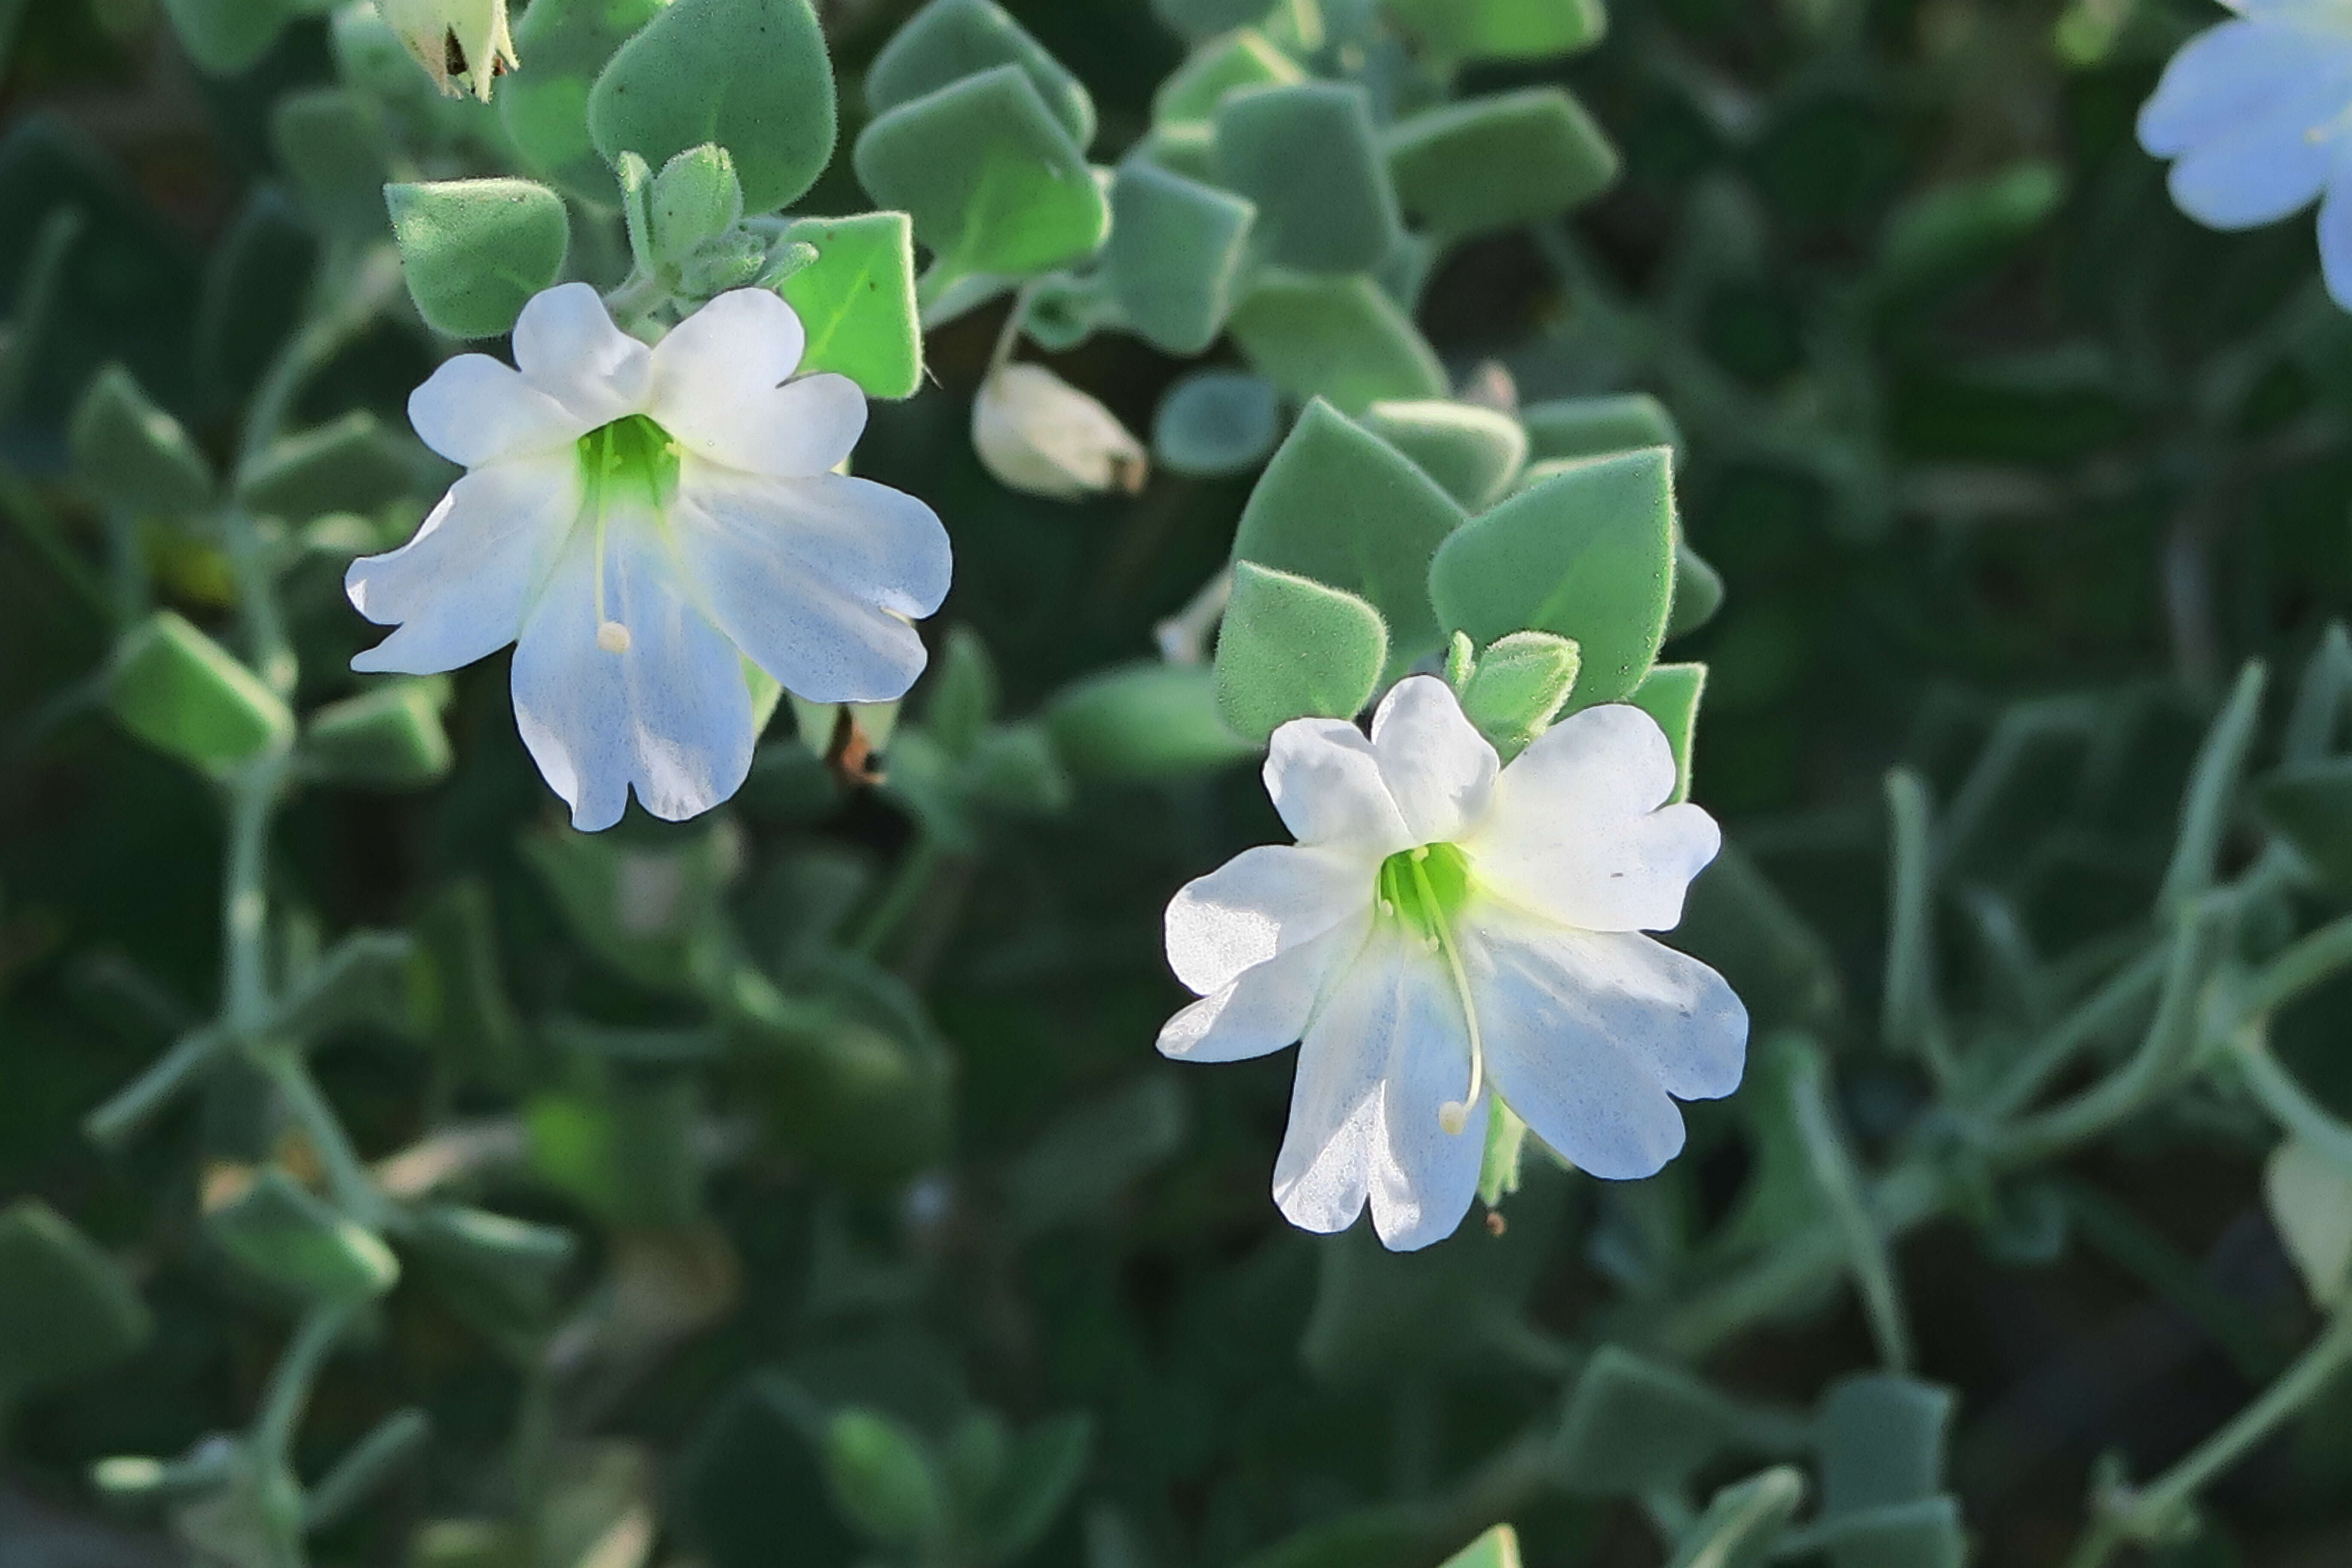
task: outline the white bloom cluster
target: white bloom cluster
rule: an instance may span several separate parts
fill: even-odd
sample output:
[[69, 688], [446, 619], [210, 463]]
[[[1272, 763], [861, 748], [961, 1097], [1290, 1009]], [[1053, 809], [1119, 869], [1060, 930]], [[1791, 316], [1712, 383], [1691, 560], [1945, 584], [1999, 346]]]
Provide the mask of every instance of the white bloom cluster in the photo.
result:
[[795, 695], [815, 703], [889, 701], [904, 695], [924, 666], [926, 651], [909, 621], [936, 612], [949, 587], [951, 551], [940, 520], [921, 500], [874, 482], [835, 474], [865, 429], [866, 398], [855, 384], [835, 374], [794, 377], [805, 342], [798, 316], [772, 292], [747, 289], [717, 296], [652, 348], [616, 329], [593, 288], [567, 283], [534, 297], [513, 329], [516, 369], [479, 353], [449, 359], [410, 397], [410, 419], [428, 447], [467, 468], [404, 548], [352, 564], [346, 592], [363, 616], [399, 629], [352, 662], [355, 669], [418, 674], [452, 670], [516, 643], [510, 682], [519, 729], [536, 763], [584, 831], [618, 822], [631, 789], [654, 816], [681, 820], [728, 799], [747, 776], [756, 733], [747, 660]]
[[1696, 805], [1664, 805], [1677, 774], [1668, 741], [1648, 714], [1627, 705], [1597, 706], [1569, 716], [1504, 768], [1444, 681], [1416, 676], [1401, 681], [1379, 707], [1369, 737], [1342, 721], [1297, 720], [1276, 731], [1264, 776], [1276, 809], [1299, 843], [1253, 848], [1182, 889], [1166, 912], [1167, 952], [1178, 978], [1202, 997], [1164, 1026], [1160, 1049], [1182, 1060], [1231, 1061], [1302, 1044], [1273, 1194], [1291, 1222], [1318, 1233], [1347, 1228], [1369, 1203], [1379, 1236], [1392, 1249], [1420, 1248], [1453, 1232], [1475, 1195], [1493, 1106], [1499, 1099], [1549, 1146], [1593, 1175], [1625, 1180], [1652, 1174], [1681, 1150], [1685, 1129], [1675, 1100], [1722, 1098], [1739, 1084], [1748, 1026], [1745, 1006], [1714, 970], [1642, 934], [1678, 923], [1687, 885], [1720, 848], [1717, 826]]

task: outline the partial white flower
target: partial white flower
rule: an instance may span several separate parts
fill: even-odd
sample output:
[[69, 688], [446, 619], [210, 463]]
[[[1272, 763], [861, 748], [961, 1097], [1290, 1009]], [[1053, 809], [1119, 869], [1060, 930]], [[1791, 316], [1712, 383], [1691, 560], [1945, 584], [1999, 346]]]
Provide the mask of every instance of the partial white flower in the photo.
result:
[[1594, 1176], [1627, 1180], [1654, 1173], [1683, 1147], [1684, 1124], [1675, 1100], [1722, 1098], [1740, 1082], [1748, 1023], [1744, 1005], [1714, 970], [1642, 934], [1677, 924], [1687, 885], [1720, 848], [1718, 827], [1697, 805], [1664, 805], [1677, 775], [1667, 739], [1646, 712], [1623, 704], [1589, 708], [1558, 723], [1504, 769], [1443, 680], [1416, 676], [1399, 682], [1376, 711], [1370, 738], [1346, 721], [1299, 719], [1275, 732], [1264, 776], [1276, 806], [1299, 843], [1253, 848], [1181, 890], [1166, 912], [1167, 952], [1177, 977], [1202, 997], [1162, 1028], [1159, 1048], [1178, 1059], [1229, 1062], [1303, 1042], [1273, 1195], [1291, 1223], [1318, 1233], [1347, 1228], [1369, 1202], [1379, 1236], [1391, 1249], [1418, 1249], [1452, 1233], [1475, 1197], [1493, 1103], [1503, 1101], [1550, 1146]]
[[632, 788], [649, 813], [676, 821], [729, 798], [746, 777], [755, 736], [746, 661], [814, 703], [889, 701], [904, 695], [926, 662], [912, 620], [936, 612], [950, 585], [950, 541], [930, 508], [897, 489], [834, 473], [864, 431], [866, 404], [856, 384], [835, 374], [793, 377], [805, 342], [798, 316], [775, 294], [750, 289], [719, 295], [651, 347], [616, 330], [593, 288], [567, 283], [526, 304], [512, 333], [517, 370], [479, 353], [449, 359], [409, 399], [411, 422], [428, 447], [467, 468], [404, 548], [353, 563], [345, 587], [362, 615], [399, 629], [352, 662], [357, 670], [422, 674], [453, 669], [516, 643], [510, 679], [519, 731], [542, 773], [584, 831], [617, 822]]
[[2229, 231], [2254, 227], [2291, 216], [2319, 198], [2318, 241], [2326, 285], [2336, 301], [2352, 310], [2352, 0], [2224, 0], [2241, 15], [2195, 36], [2174, 57], [2138, 120], [2138, 138], [2148, 153], [2175, 161], [2168, 178], [2171, 194], [2183, 213], [2210, 226]]
[[490, 100], [494, 78], [519, 68], [509, 28], [507, 0], [381, 0], [385, 21], [445, 95], [455, 97], [470, 92], [485, 103]]
[[972, 440], [984, 467], [1007, 488], [1055, 499], [1074, 500], [1116, 488], [1131, 494], [1141, 489], [1150, 470], [1146, 449], [1105, 405], [1041, 366], [1025, 363], [1003, 365], [985, 379], [972, 406]]

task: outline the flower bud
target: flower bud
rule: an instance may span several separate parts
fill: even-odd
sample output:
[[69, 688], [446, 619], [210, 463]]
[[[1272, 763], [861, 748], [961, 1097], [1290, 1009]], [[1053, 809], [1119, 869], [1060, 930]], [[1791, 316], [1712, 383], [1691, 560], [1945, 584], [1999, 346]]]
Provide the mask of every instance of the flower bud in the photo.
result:
[[705, 144], [681, 153], [668, 161], [653, 181], [650, 203], [651, 241], [657, 259], [677, 264], [734, 227], [744, 213], [743, 197], [730, 156], [722, 146]]
[[1021, 363], [1003, 366], [985, 381], [974, 404], [971, 436], [980, 458], [992, 475], [1012, 489], [1070, 500], [1115, 488], [1131, 495], [1141, 489], [1150, 467], [1144, 447], [1103, 405], [1041, 366]]
[[469, 92], [485, 103], [490, 100], [493, 78], [519, 68], [509, 30], [506, 0], [380, 0], [384, 19], [445, 95], [455, 97]]

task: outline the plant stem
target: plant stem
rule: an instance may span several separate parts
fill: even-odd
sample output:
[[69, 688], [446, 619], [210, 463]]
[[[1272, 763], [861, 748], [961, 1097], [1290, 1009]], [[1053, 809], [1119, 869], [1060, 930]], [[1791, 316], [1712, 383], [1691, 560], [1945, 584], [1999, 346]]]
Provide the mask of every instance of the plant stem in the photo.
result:
[[236, 481], [241, 487], [263, 454], [282, 436], [300, 395], [311, 378], [370, 326], [403, 284], [398, 255], [389, 243], [370, 247], [359, 259], [347, 289], [332, 307], [313, 317], [274, 357], [256, 390], [248, 408], [238, 452]]

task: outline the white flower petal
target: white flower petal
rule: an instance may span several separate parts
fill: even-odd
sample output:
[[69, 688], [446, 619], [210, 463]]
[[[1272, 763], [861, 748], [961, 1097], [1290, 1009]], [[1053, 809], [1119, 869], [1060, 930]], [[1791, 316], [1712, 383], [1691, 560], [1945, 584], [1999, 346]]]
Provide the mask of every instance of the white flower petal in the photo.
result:
[[1628, 705], [1607, 705], [1575, 713], [1538, 739], [1497, 778], [1488, 817], [1464, 842], [1479, 884], [1503, 898], [1576, 928], [1606, 931], [1670, 929], [1679, 922], [1688, 883], [1720, 850], [1720, 830], [1705, 810], [1686, 803], [1653, 810], [1675, 787], [1675, 769], [1667, 739], [1649, 714]]
[[1234, 1061], [1265, 1055], [1286, 1047], [1300, 1039], [1336, 970], [1351, 963], [1363, 944], [1370, 921], [1367, 913], [1289, 947], [1273, 958], [1244, 970], [1225, 986], [1179, 1012], [1160, 1031], [1157, 1047], [1170, 1058], [1200, 1062]]
[[1696, 961], [1638, 934], [1580, 934], [1488, 909], [1464, 921], [1465, 953], [1478, 1005], [1488, 1072], [1497, 1091], [1545, 1142], [1594, 1176], [1634, 1180], [1653, 1173], [1682, 1149], [1685, 1127], [1672, 1097], [1711, 1100], [1733, 1092], [1741, 1078], [1748, 1024], [1745, 1007], [1720, 975]]
[[1281, 725], [1271, 738], [1263, 778], [1278, 815], [1302, 845], [1345, 845], [1376, 859], [1415, 844], [1381, 773], [1380, 760], [1370, 741], [1351, 724], [1333, 719], [1298, 719]]
[[826, 473], [846, 458], [866, 426], [866, 408], [863, 392], [843, 375], [819, 374], [790, 381], [804, 348], [804, 333], [796, 314], [781, 298], [763, 289], [745, 289], [719, 295], [672, 331], [653, 352], [652, 415], [688, 452], [730, 467], [778, 478], [801, 479]]
[[535, 387], [562, 404], [593, 428], [645, 409], [651, 354], [646, 345], [619, 330], [613, 322], [594, 288], [576, 281], [543, 290], [524, 305], [511, 336], [520, 373]]
[[2297, 212], [2318, 195], [2334, 163], [2333, 137], [2312, 133], [2326, 129], [2352, 105], [2352, 93], [2340, 79], [2289, 87], [2227, 132], [2189, 148], [2172, 167], [2168, 184], [2177, 205], [2190, 216], [2210, 226], [2228, 230], [2259, 226]]
[[936, 514], [919, 500], [870, 481], [831, 475], [782, 481], [731, 471], [685, 458], [674, 517], [677, 553], [718, 624], [756, 664], [794, 694], [811, 702], [890, 701], [903, 696], [925, 665], [925, 651], [908, 619], [934, 613], [947, 594], [951, 568], [950, 542]]
[[2352, 311], [2352, 140], [2340, 144], [2336, 162], [2317, 219], [2317, 240], [2325, 281], [2329, 293], [2340, 307]]
[[474, 661], [516, 639], [527, 611], [581, 509], [578, 463], [569, 449], [478, 468], [457, 481], [406, 545], [386, 554], [356, 559], [346, 571], [345, 590], [354, 607], [373, 622], [399, 625], [390, 637], [354, 658], [352, 667], [361, 671], [421, 674], [450, 670]]
[[1467, 1093], [1470, 1064], [1466, 1014], [1450, 973], [1441, 962], [1427, 957], [1403, 963], [1398, 978], [1399, 1020], [1381, 1096], [1381, 1115], [1369, 1193], [1374, 1224], [1381, 1239], [1391, 1250], [1414, 1250], [1447, 1237], [1457, 1228], [1476, 1194], [1493, 1097], [1481, 1093], [1460, 1132], [1447, 1131], [1440, 1111], [1450, 1102], [1460, 1102]]
[[2137, 129], [2142, 147], [2154, 156], [2170, 159], [2237, 129], [2284, 92], [2315, 80], [2327, 68], [2326, 55], [2315, 49], [2315, 40], [2301, 28], [2274, 22], [2232, 21], [2207, 29], [2186, 43], [2168, 65], [2157, 89], [2140, 111]]
[[[677, 821], [709, 809], [733, 795], [748, 773], [754, 738], [750, 695], [737, 649], [684, 594], [649, 518], [617, 512], [607, 519], [603, 616], [596, 605], [593, 530], [572, 542], [523, 629], [512, 663], [511, 681], [518, 729], [550, 785], [572, 807], [572, 826], [593, 832], [619, 821], [632, 786], [648, 813]], [[598, 643], [601, 619], [614, 620], [628, 629], [626, 651], [611, 652]]]
[[1388, 788], [1415, 844], [1454, 841], [1485, 814], [1500, 763], [1496, 752], [1468, 721], [1452, 689], [1442, 679], [1417, 675], [1397, 682], [1375, 712], [1370, 733]]
[[1246, 850], [1215, 871], [1190, 882], [1171, 900], [1165, 915], [1166, 949], [1171, 970], [1195, 994], [1206, 995], [1230, 985], [1246, 970], [1370, 910], [1378, 866], [1332, 847], [1264, 846]]
[[1273, 1173], [1272, 1195], [1284, 1215], [1300, 1228], [1323, 1234], [1344, 1230], [1357, 1219], [1368, 1199], [1380, 1135], [1381, 1093], [1398, 1019], [1397, 943], [1392, 924], [1379, 928], [1356, 961], [1335, 977], [1330, 993], [1306, 1032], [1297, 1066], [1286, 1131]]
[[488, 356], [467, 353], [445, 361], [410, 395], [406, 408], [414, 429], [425, 445], [448, 460], [468, 468], [568, 447], [592, 426], [526, 380], [519, 372]]

